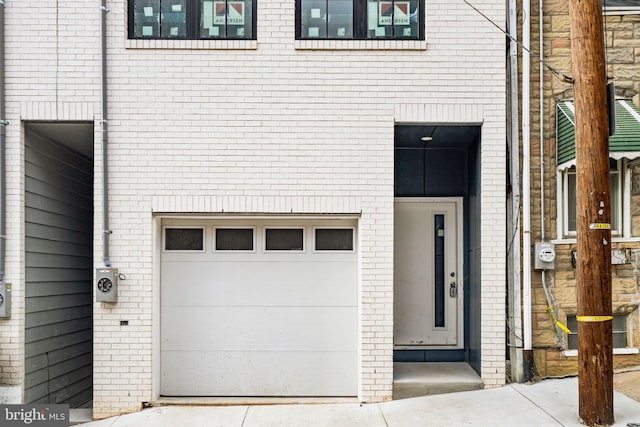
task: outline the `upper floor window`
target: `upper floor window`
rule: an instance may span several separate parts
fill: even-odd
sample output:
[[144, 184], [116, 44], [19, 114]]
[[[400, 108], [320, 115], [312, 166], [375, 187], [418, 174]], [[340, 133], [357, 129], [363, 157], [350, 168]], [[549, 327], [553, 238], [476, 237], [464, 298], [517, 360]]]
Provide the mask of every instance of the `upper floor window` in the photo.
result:
[[636, 15], [640, 14], [640, 0], [603, 0], [603, 11], [604, 15]]
[[256, 17], [256, 0], [129, 0], [129, 24], [128, 31], [130, 39], [255, 39]]
[[603, 0], [603, 8], [616, 8], [620, 9], [627, 8], [640, 8], [640, 0]]
[[353, 39], [357, 40], [370, 39], [399, 39], [424, 40], [424, 0], [296, 0], [296, 39]]
[[[615, 103], [615, 134], [608, 138], [610, 200], [611, 216], [611, 234], [617, 237], [628, 237], [639, 236], [636, 218], [639, 214], [636, 204], [632, 199], [637, 192], [635, 179], [640, 151], [640, 110], [631, 100], [617, 99]], [[576, 157], [576, 149], [575, 108], [572, 100], [557, 102], [556, 127], [556, 159], [558, 170], [558, 226], [557, 231], [558, 237], [576, 237], [577, 220], [576, 211], [576, 188], [577, 184], [575, 163]]]
[[[610, 196], [611, 232], [614, 236], [622, 234], [622, 221], [623, 213], [622, 200], [625, 198], [623, 192], [630, 190], [624, 187], [623, 182], [623, 174], [620, 173], [623, 161], [610, 159], [609, 178]], [[575, 236], [577, 228], [576, 225], [576, 170], [574, 166], [563, 172], [564, 220], [564, 236]]]

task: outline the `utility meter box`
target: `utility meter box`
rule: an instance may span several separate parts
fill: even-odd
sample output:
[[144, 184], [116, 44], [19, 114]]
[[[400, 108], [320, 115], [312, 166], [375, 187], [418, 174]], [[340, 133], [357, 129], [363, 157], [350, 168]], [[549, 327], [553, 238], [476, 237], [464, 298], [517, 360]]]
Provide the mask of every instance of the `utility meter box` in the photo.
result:
[[534, 268], [537, 270], [551, 270], [555, 268], [555, 259], [556, 255], [553, 243], [545, 242], [536, 242], [534, 249]]
[[11, 283], [0, 282], [0, 318], [7, 318], [11, 316]]
[[101, 268], [96, 270], [96, 302], [106, 302], [113, 303], [117, 302], [117, 288], [118, 270], [111, 268]]

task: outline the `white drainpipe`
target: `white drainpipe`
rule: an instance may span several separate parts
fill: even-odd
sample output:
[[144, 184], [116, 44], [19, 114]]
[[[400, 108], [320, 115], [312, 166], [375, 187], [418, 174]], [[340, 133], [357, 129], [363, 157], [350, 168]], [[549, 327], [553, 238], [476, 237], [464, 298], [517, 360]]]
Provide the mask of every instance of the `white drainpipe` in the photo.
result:
[[4, 22], [4, 1], [0, 0], [0, 283], [4, 282], [5, 269], [6, 247], [6, 147], [6, 128], [9, 123], [6, 121], [5, 112], [5, 73]]
[[109, 253], [109, 239], [111, 232], [109, 225], [109, 195], [108, 168], [109, 164], [108, 155], [108, 128], [107, 105], [107, 34], [106, 15], [109, 11], [106, 5], [106, 0], [101, 0], [101, 102], [102, 150], [102, 164], [103, 174], [102, 178], [103, 208], [103, 262], [106, 267], [110, 267], [111, 263]]
[[509, 355], [511, 363], [511, 381], [516, 382], [524, 382], [523, 360], [521, 288], [521, 261], [520, 212], [521, 195], [520, 186], [520, 151], [518, 95], [518, 52], [517, 35], [518, 27], [517, 0], [509, 0], [509, 28], [510, 42], [509, 51], [510, 113], [511, 120], [510, 125], [511, 139], [510, 143], [511, 169], [510, 173], [511, 181], [511, 224], [508, 244], [511, 252], [509, 260], [511, 272], [509, 280], [509, 326], [510, 330], [509, 339]]
[[531, 301], [531, 268], [532, 264], [531, 253], [531, 230], [530, 217], [531, 213], [530, 202], [531, 193], [530, 182], [530, 69], [530, 0], [524, 0], [523, 4], [522, 39], [523, 48], [522, 53], [522, 120], [523, 168], [522, 172], [523, 204], [523, 330], [524, 350], [530, 352], [532, 348]]
[[[544, 184], [545, 180], [544, 149], [544, 73], [542, 69], [542, 63], [540, 63], [539, 80], [539, 125], [540, 163], [540, 193], [541, 215], [541, 240], [545, 242], [545, 213]], [[539, 0], [539, 54], [541, 58], [544, 57], [543, 30], [543, 0]], [[545, 273], [542, 269], [543, 282]]]

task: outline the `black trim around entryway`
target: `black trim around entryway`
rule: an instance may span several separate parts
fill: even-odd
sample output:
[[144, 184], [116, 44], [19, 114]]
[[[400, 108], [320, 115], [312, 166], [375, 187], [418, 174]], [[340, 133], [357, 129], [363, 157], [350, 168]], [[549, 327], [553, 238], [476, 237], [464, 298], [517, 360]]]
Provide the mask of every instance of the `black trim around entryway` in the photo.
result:
[[394, 362], [465, 362], [465, 349], [455, 349], [453, 350], [394, 350]]

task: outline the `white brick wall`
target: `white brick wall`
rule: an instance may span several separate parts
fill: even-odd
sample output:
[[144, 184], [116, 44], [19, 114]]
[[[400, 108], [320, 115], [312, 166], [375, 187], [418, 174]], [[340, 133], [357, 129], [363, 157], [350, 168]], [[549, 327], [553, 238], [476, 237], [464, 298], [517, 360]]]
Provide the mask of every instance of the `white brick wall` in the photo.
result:
[[[482, 123], [482, 349], [482, 375], [487, 386], [504, 383], [504, 261], [504, 241], [505, 135], [504, 36], [464, 4], [427, 0], [427, 42], [388, 42], [304, 43], [294, 41], [294, 1], [258, 1], [258, 42], [126, 41], [126, 0], [108, 1], [110, 177], [111, 262], [128, 278], [121, 282], [117, 305], [95, 304], [94, 415], [100, 417], [139, 409], [141, 402], [154, 400], [154, 318], [154, 288], [157, 278], [154, 261], [154, 212], [250, 212], [304, 213], [339, 212], [359, 213], [362, 316], [360, 400], [369, 402], [390, 399], [392, 383], [393, 279], [393, 122]], [[95, 265], [102, 266], [100, 107], [99, 4], [76, 0], [10, 0], [6, 2], [8, 137], [8, 196], [9, 212], [7, 279], [14, 283], [14, 317], [0, 321], [0, 383], [19, 386], [24, 373], [23, 349], [24, 311], [22, 284], [24, 279], [23, 144], [20, 120], [96, 120], [95, 158], [96, 222]], [[505, 14], [503, 1], [484, 0], [473, 3], [502, 23]], [[129, 326], [120, 326], [120, 320], [129, 320]]]

